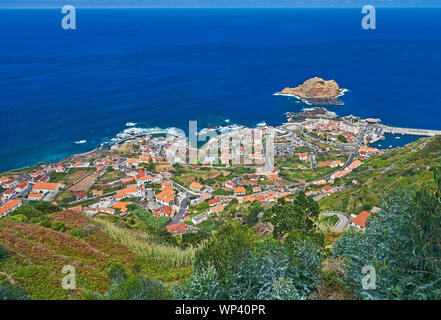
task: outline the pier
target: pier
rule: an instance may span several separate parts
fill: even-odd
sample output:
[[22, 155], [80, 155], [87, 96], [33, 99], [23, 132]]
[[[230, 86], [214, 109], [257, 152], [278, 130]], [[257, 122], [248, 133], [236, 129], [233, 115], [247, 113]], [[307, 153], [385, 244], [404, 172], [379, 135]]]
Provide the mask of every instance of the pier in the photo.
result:
[[383, 128], [383, 132], [386, 133], [396, 134], [407, 135], [423, 136], [427, 136], [431, 137], [437, 135], [441, 135], [441, 130], [420, 129], [410, 128], [405, 128], [393, 127], [381, 125], [378, 126], [382, 128]]

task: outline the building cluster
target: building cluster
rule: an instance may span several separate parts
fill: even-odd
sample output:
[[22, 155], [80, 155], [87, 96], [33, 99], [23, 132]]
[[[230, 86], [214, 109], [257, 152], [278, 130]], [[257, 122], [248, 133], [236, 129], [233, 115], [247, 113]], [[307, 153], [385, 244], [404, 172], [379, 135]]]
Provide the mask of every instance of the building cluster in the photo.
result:
[[327, 136], [329, 141], [337, 141], [339, 136], [344, 136], [350, 144], [355, 141], [356, 137], [361, 131], [361, 126], [358, 124], [352, 124], [346, 121], [340, 121], [325, 119], [309, 119], [309, 121], [304, 124], [304, 129], [309, 132], [313, 132], [320, 136]]

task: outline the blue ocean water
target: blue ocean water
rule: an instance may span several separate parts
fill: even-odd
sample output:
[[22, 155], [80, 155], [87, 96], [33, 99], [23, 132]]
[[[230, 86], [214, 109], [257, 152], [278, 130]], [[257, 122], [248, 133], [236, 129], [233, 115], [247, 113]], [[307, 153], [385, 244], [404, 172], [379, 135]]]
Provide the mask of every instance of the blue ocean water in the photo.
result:
[[[441, 130], [441, 62], [441, 9], [382, 9], [377, 10], [377, 30], [361, 29], [361, 9], [77, 9], [77, 30], [63, 30], [61, 26], [62, 10], [0, 10], [0, 171], [34, 164], [41, 161], [55, 161], [72, 154], [88, 151], [125, 129], [126, 122], [136, 122], [144, 126], [175, 127], [187, 129], [189, 120], [197, 120], [200, 127], [224, 124], [224, 119], [231, 119], [231, 123], [253, 125], [263, 120], [274, 126], [286, 120], [284, 113], [288, 111], [300, 111], [303, 107], [296, 99], [272, 95], [287, 86], [294, 86], [313, 76], [336, 80], [341, 86], [350, 90], [343, 98], [345, 105], [328, 108], [342, 115], [350, 114], [380, 118], [385, 124]], [[85, 139], [85, 144], [73, 143]]]

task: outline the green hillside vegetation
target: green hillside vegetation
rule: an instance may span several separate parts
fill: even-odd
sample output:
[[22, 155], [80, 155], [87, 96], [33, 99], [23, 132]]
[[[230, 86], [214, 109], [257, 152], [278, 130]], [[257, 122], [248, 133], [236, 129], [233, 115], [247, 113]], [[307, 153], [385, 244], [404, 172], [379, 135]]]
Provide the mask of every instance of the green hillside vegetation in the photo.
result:
[[[370, 210], [375, 206], [380, 206], [382, 197], [386, 191], [394, 187], [406, 187], [411, 185], [416, 187], [425, 183], [429, 183], [433, 184], [433, 173], [428, 169], [439, 166], [441, 162], [441, 136], [436, 136], [431, 138], [424, 138], [400, 148], [385, 151], [383, 154], [366, 159], [361, 166], [354, 170], [348, 175], [342, 179], [336, 180], [336, 184], [343, 184], [347, 186], [346, 190], [334, 194], [319, 201], [321, 211], [329, 210], [333, 210], [357, 214], [364, 210]], [[355, 180], [356, 184], [351, 183]]]
[[[110, 269], [114, 264], [123, 267], [129, 275], [135, 273], [153, 279], [162, 280], [165, 284], [183, 280], [190, 275], [193, 254], [191, 250], [178, 249], [150, 242], [148, 234], [116, 225], [99, 218], [93, 219], [74, 211], [68, 210], [55, 213], [44, 213], [36, 218], [34, 212], [28, 208], [19, 214], [0, 220], [0, 233], [1, 245], [0, 276], [23, 288], [32, 299], [81, 299], [89, 291], [104, 293], [112, 283], [108, 275]], [[77, 290], [66, 290], [62, 288], [61, 282], [64, 275], [61, 270], [66, 265], [73, 265], [76, 269]], [[24, 217], [21, 221], [17, 221], [17, 216]]]

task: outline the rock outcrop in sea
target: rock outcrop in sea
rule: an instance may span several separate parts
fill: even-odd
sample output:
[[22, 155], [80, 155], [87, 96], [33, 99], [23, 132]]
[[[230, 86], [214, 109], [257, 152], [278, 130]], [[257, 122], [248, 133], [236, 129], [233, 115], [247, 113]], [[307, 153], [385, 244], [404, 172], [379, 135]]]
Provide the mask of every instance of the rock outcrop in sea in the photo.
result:
[[305, 81], [304, 83], [294, 88], [287, 87], [277, 94], [286, 95], [291, 95], [306, 100], [310, 104], [343, 104], [343, 102], [335, 98], [341, 95], [344, 91], [340, 89], [338, 83], [334, 80], [325, 80], [321, 78], [315, 77]]

